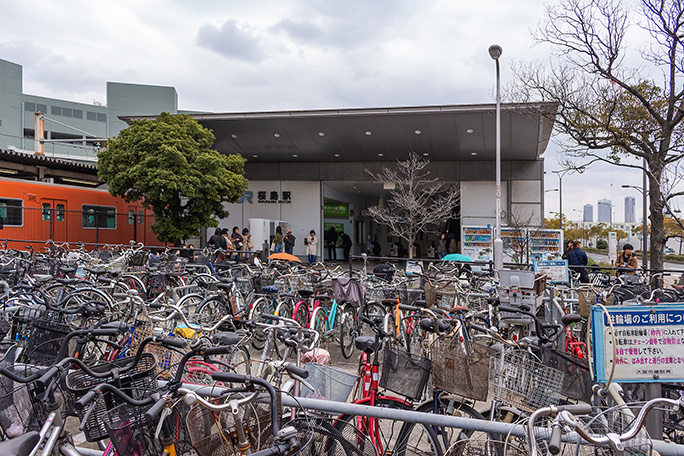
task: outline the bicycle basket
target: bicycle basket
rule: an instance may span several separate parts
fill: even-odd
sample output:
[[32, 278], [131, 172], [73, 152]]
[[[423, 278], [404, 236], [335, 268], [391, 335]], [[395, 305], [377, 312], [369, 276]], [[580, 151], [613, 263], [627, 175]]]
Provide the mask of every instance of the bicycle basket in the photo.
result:
[[489, 359], [493, 351], [486, 344], [466, 341], [461, 342], [458, 336], [447, 338], [438, 339], [431, 345], [432, 382], [434, 387], [441, 390], [467, 398], [479, 401], [486, 401], [488, 394]]
[[307, 363], [304, 368], [310, 373], [306, 380], [314, 389], [313, 391], [302, 384], [302, 396], [318, 399], [323, 399], [338, 402], [346, 402], [358, 378], [357, 374], [345, 371], [337, 367], [315, 363]]
[[147, 262], [149, 255], [148, 251], [140, 251], [131, 255], [128, 260], [128, 265], [134, 267], [139, 267], [144, 266]]
[[531, 411], [551, 405], [557, 405], [560, 401], [564, 378], [564, 373], [540, 363], [528, 353], [514, 350], [507, 350], [490, 357], [489, 381], [492, 394], [496, 398], [527, 411]]
[[241, 276], [234, 279], [237, 288], [243, 296], [247, 296], [254, 288], [251, 277], [245, 276]]
[[593, 380], [589, 369], [588, 360], [579, 358], [569, 353], [554, 349], [544, 351], [544, 364], [565, 373], [562, 391], [564, 396], [576, 400], [589, 402], [592, 395]]
[[[62, 345], [62, 341], [71, 331], [69, 325], [45, 319], [36, 319], [30, 322], [31, 327], [30, 334], [26, 347], [26, 362], [30, 364], [41, 365], [52, 365], [56, 360]], [[73, 353], [76, 343], [76, 339], [71, 339], [69, 349], [66, 354]]]
[[188, 260], [187, 258], [174, 259], [176, 260], [169, 261], [165, 264], [164, 269], [165, 274], [170, 275], [179, 276], [185, 274], [187, 264]]
[[[9, 378], [4, 376], [0, 376], [0, 439], [5, 440], [8, 438], [18, 437], [29, 431], [35, 431], [40, 429], [42, 423], [39, 423], [39, 419], [44, 417], [41, 412], [42, 410], [39, 404], [34, 402], [32, 395], [28, 388], [28, 384], [15, 383]], [[2, 366], [4, 367], [12, 369], [12, 366]], [[29, 373], [26, 372], [20, 372], [21, 375]]]
[[[81, 371], [70, 372], [65, 379], [65, 386], [71, 400], [75, 401], [101, 383], [113, 383], [134, 399], [142, 399], [152, 390], [156, 389], [157, 383], [155, 376], [156, 372], [156, 362], [154, 356], [148, 353], [144, 353], [140, 360], [132, 370], [118, 377], [112, 375], [102, 378], [92, 377]], [[86, 440], [93, 442], [103, 439], [109, 435], [102, 418], [107, 411], [121, 404], [121, 400], [108, 392], [98, 398], [94, 403], [92, 411], [83, 425], [83, 429]], [[112, 365], [122, 367], [130, 363], [134, 357], [126, 357], [113, 362], [92, 367], [95, 372], [111, 370]], [[88, 410], [87, 408], [77, 412], [78, 417], [82, 418]]]
[[[234, 418], [230, 411], [217, 413], [205, 408], [199, 404], [195, 404], [190, 410], [186, 418], [186, 424], [193, 447], [198, 456], [233, 456], [239, 453], [237, 435]], [[270, 409], [270, 396], [261, 393], [259, 398], [268, 403], [254, 401], [241, 408], [238, 416], [242, 421], [245, 434], [249, 440], [252, 452], [267, 447], [273, 443], [272, 424]]]
[[391, 344], [387, 344], [384, 349], [382, 372], [378, 386], [392, 391], [411, 400], [416, 400], [421, 399], [429, 378], [431, 367], [430, 360], [421, 356], [411, 354], [404, 350]]

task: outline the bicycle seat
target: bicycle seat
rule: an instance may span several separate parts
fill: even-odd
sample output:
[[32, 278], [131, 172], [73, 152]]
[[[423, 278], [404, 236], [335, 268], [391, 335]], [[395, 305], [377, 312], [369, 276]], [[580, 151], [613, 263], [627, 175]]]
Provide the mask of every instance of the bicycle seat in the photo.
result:
[[68, 274], [76, 272], [77, 268], [75, 267], [68, 267], [62, 266], [58, 268], [59, 270], [60, 271], [65, 274]]
[[241, 340], [237, 333], [227, 331], [223, 332], [216, 333], [213, 337], [213, 341], [218, 344], [227, 346], [231, 345], [235, 345]]
[[314, 291], [310, 289], [301, 289], [296, 291], [302, 298], [308, 298], [314, 295]]
[[122, 332], [126, 331], [129, 327], [129, 325], [123, 322], [119, 321], [112, 321], [104, 324], [99, 327], [101, 329], [115, 329], [121, 332]]
[[569, 324], [578, 322], [582, 321], [583, 317], [581, 315], [577, 314], [567, 314], [562, 317], [562, 322], [564, 326], [568, 326]]
[[451, 313], [462, 312], [468, 312], [468, 308], [464, 306], [457, 305], [449, 309], [450, 314]]
[[419, 307], [423, 307], [423, 308], [427, 307], [427, 305], [426, 300], [422, 299], [418, 299], [413, 302], [413, 306]]
[[327, 294], [320, 294], [316, 296], [316, 298], [318, 301], [327, 300], [331, 299], [329, 295]]
[[268, 285], [270, 286], [266, 286], [262, 287], [262, 291], [265, 293], [277, 293], [278, 291], [278, 290], [277, 286], [273, 285]]
[[39, 433], [35, 431], [31, 431], [18, 437], [5, 441], [0, 442], [0, 454], [7, 456], [28, 456], [39, 442]]
[[107, 273], [107, 271], [103, 269], [90, 268], [86, 267], [85, 270], [97, 276]]
[[217, 286], [219, 289], [228, 290], [232, 288], [232, 284], [231, 283], [219, 282]]
[[384, 299], [380, 302], [385, 306], [393, 306], [398, 304], [398, 303], [397, 299]]
[[234, 279], [229, 277], [225, 278], [221, 278], [219, 283], [231, 285], [234, 281]]
[[[422, 329], [429, 332], [435, 332], [434, 319], [430, 318], [424, 318], [420, 320], [419, 324]], [[439, 332], [446, 332], [450, 330], [451, 326], [446, 322], [439, 320]]]
[[57, 278], [56, 281], [57, 282], [61, 284], [68, 285], [72, 284], [76, 282], [76, 279], [72, 278]]
[[379, 348], [380, 343], [376, 344], [375, 336], [360, 336], [355, 338], [355, 345], [357, 349], [366, 352], [371, 353], [376, 352]]

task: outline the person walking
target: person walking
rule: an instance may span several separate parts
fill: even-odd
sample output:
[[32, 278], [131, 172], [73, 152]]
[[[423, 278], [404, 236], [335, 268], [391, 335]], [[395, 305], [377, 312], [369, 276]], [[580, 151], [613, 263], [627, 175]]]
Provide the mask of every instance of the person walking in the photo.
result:
[[234, 225], [231, 237], [234, 246], [236, 251], [235, 259], [236, 263], [240, 261], [240, 251], [242, 251], [244, 247], [244, 240], [240, 232], [240, 228]]
[[310, 230], [310, 237], [305, 238], [304, 242], [306, 247], [306, 252], [308, 256], [308, 261], [310, 265], [316, 263], [317, 257], [317, 249], [318, 239], [314, 230]]
[[349, 263], [349, 259], [350, 251], [353, 245], [353, 243], [350, 237], [347, 233], [343, 232], [341, 235], [344, 255], [344, 261]]
[[272, 249], [273, 253], [279, 253], [283, 251], [283, 237], [282, 230], [281, 226], [277, 226], [276, 228], [274, 237], [272, 243]]
[[296, 238], [292, 233], [290, 229], [288, 229], [285, 235], [283, 240], [284, 248], [286, 253], [293, 254], [293, 250], [295, 243]]
[[580, 283], [589, 283], [588, 273], [586, 267], [588, 264], [588, 258], [585, 252], [581, 248], [582, 246], [580, 240], [575, 240], [573, 243], [572, 249], [567, 252], [567, 258], [570, 269], [580, 274]]
[[325, 241], [328, 251], [328, 259], [332, 261], [336, 261], [336, 251], [338, 238], [338, 234], [334, 227], [330, 227], [330, 228], [325, 234]]

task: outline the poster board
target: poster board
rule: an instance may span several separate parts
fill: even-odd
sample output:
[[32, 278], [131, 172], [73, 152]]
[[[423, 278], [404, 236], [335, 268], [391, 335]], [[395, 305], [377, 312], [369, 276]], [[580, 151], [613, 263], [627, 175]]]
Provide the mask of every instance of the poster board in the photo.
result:
[[548, 281], [552, 283], [566, 283], [569, 281], [568, 266], [567, 260], [564, 259], [560, 260], [553, 260], [533, 261], [533, 269], [535, 273], [545, 273], [548, 277]]
[[480, 227], [464, 226], [462, 229], [462, 249], [461, 253], [470, 257], [474, 260], [478, 260], [489, 261], [492, 257], [493, 242], [492, 235], [492, 231], [490, 227]]
[[[610, 376], [613, 363], [616, 367], [612, 381], [621, 382], [684, 382], [684, 316], [684, 304], [674, 305], [609, 307], [607, 316], [599, 306], [591, 306], [592, 334], [594, 370], [597, 381], [605, 383]], [[613, 325], [611, 329], [609, 318]]]

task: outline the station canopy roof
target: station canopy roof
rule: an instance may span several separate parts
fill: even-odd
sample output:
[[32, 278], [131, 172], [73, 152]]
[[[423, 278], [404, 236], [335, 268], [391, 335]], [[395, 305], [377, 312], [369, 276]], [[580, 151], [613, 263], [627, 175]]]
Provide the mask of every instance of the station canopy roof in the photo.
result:
[[[432, 161], [477, 160], [495, 160], [496, 142], [495, 104], [461, 105], [298, 111], [190, 114], [204, 126], [212, 130], [216, 138], [215, 149], [226, 154], [240, 153], [251, 162], [281, 162], [391, 161], [405, 159], [409, 151], [424, 155]], [[531, 104], [501, 104], [501, 142], [502, 160], [538, 160], [548, 145], [553, 125], [548, 119], [556, 112], [557, 106], [553, 103]], [[126, 123], [141, 118], [154, 118], [154, 116], [121, 117]]]

